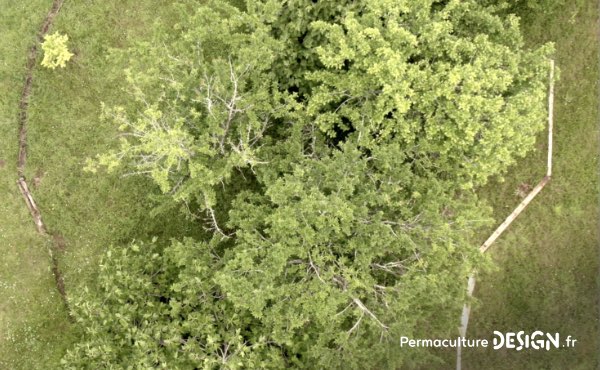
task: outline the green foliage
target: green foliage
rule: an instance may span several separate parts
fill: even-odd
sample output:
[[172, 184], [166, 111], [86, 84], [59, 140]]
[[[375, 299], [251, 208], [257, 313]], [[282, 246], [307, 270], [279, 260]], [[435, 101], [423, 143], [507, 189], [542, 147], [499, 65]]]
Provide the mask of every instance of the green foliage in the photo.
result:
[[[245, 12], [216, 1], [183, 18], [172, 33], [159, 33], [153, 43], [140, 44], [129, 53], [130, 67], [126, 74], [132, 98], [118, 107], [104, 109], [104, 117], [124, 130], [119, 150], [98, 157], [93, 165], [122, 166], [131, 172], [148, 174], [173, 201], [185, 205], [194, 216], [203, 213], [212, 238], [173, 244], [162, 251], [156, 244], [127, 249], [106, 259], [99, 290], [75, 299], [78, 319], [87, 333], [65, 360], [66, 367], [91, 366], [193, 367], [260, 368], [392, 368], [430, 360], [422, 350], [398, 351], [399, 336], [432, 337], [455, 334], [457, 313], [463, 300], [465, 279], [472, 268], [486, 265], [471, 239], [475, 230], [489, 222], [489, 210], [478, 202], [474, 191], [531, 149], [537, 133], [544, 127], [548, 45], [533, 51], [524, 51], [516, 17], [501, 18], [473, 1], [346, 1], [331, 3], [295, 0], [282, 4], [272, 1], [247, 1]], [[171, 287], [193, 283], [178, 291]]]
[[42, 48], [44, 52], [44, 57], [41, 63], [41, 65], [47, 68], [54, 69], [57, 67], [65, 68], [66, 62], [70, 60], [73, 55], [67, 48], [68, 35], [61, 35], [56, 31], [53, 35], [44, 35], [44, 41], [42, 44]]
[[[100, 157], [97, 163], [111, 168], [122, 159], [128, 161], [140, 172], [150, 174], [164, 192], [173, 192], [177, 199], [189, 200], [193, 196], [203, 208], [213, 209], [216, 196], [214, 188], [231, 178], [233, 170], [264, 163], [256, 153], [269, 121], [283, 115], [292, 101], [277, 90], [267, 72], [278, 46], [268, 35], [266, 26], [230, 6], [220, 4], [213, 9], [205, 8], [176, 28], [185, 30], [170, 48], [145, 43], [132, 53], [132, 69], [126, 72], [132, 93], [141, 109], [135, 119], [130, 119], [123, 108], [105, 109], [104, 117], [117, 122], [120, 128], [139, 140], [133, 141], [123, 139], [121, 149]], [[147, 91], [161, 91], [159, 95], [149, 97]], [[248, 26], [253, 33], [241, 30]], [[147, 64], [154, 66], [147, 71]], [[187, 54], [171, 55], [175, 52]]]
[[81, 369], [107, 368], [119, 364], [136, 368], [189, 369], [199, 367], [206, 369], [222, 368], [227, 369], [255, 368], [266, 369], [280, 369], [285, 367], [277, 353], [279, 349], [271, 345], [259, 331], [251, 331], [257, 321], [246, 313], [235, 310], [231, 303], [224, 299], [222, 290], [211, 280], [220, 263], [205, 244], [187, 240], [182, 243], [174, 243], [164, 249], [138, 242], [129, 247], [109, 250], [101, 264], [99, 279], [99, 289], [93, 298], [87, 295], [73, 301], [72, 306], [77, 319], [85, 323], [85, 330], [91, 340], [84, 345], [78, 346], [63, 359], [64, 368]]

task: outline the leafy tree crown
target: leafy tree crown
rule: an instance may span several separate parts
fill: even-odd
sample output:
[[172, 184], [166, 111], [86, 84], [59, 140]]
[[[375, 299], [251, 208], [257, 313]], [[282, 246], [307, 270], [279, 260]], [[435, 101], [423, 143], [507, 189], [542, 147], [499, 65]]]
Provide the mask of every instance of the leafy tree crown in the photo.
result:
[[200, 219], [209, 232], [206, 240], [132, 246], [106, 259], [99, 290], [74, 304], [79, 319], [87, 327], [86, 340], [70, 352], [65, 364], [87, 361], [98, 366], [138, 363], [161, 367], [246, 368], [394, 368], [430, 359], [420, 351], [399, 351], [399, 336], [455, 335], [457, 314], [464, 296], [464, 280], [472, 268], [486, 265], [473, 242], [474, 231], [489, 223], [489, 209], [478, 201], [475, 190], [532, 148], [537, 133], [544, 127], [546, 67], [551, 45], [525, 51], [516, 16], [501, 17], [474, 1], [390, 0], [316, 2], [309, 0], [247, 1], [243, 11], [219, 1], [209, 2], [192, 15], [184, 13], [174, 32], [160, 32], [153, 43], [142, 43], [116, 58], [128, 59], [127, 81], [132, 99], [121, 107], [104, 108], [104, 118], [117, 123], [124, 132], [119, 149], [99, 157], [91, 166], [104, 165], [150, 176], [169, 200]]

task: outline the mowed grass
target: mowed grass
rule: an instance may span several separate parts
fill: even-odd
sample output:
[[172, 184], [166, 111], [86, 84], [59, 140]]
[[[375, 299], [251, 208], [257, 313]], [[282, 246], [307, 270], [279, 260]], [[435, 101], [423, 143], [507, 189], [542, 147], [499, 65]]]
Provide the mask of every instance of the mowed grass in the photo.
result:
[[[100, 101], [113, 106], [129, 99], [123, 91], [123, 65], [109, 57], [109, 50], [126, 48], [137, 41], [148, 40], [156, 27], [169, 27], [177, 20], [172, 1], [98, 1], [92, 0], [84, 2], [65, 2], [50, 31], [69, 35], [69, 48], [75, 55], [64, 69], [49, 70], [40, 66], [41, 52], [35, 72], [29, 111], [28, 161], [25, 173], [31, 184], [36, 177], [40, 184], [32, 190], [49, 231], [63, 237], [67, 248], [59, 255], [59, 264], [65, 280], [67, 295], [76, 293], [86, 285], [91, 284], [98, 268], [99, 258], [109, 245], [125, 245], [135, 238], [142, 239], [158, 236], [163, 242], [175, 235], [192, 235], [203, 230], [197, 225], [182, 218], [177, 210], [159, 217], [150, 217], [151, 206], [147, 195], [157, 191], [149, 180], [133, 177], [123, 178], [118, 175], [90, 174], [83, 171], [85, 159], [106, 151], [117, 144], [115, 127], [100, 122]], [[35, 35], [52, 2], [39, 0], [20, 2], [0, 0], [0, 30], [3, 36], [0, 42], [0, 86], [5, 93], [0, 94], [0, 159], [6, 163], [0, 170], [0, 247], [2, 266], [0, 277], [0, 369], [59, 369], [59, 360], [78, 334], [70, 323], [54, 283], [47, 247], [51, 241], [38, 235], [16, 186], [17, 121], [18, 103], [23, 83], [27, 50], [35, 40]]]
[[[559, 332], [563, 342], [569, 334], [578, 341], [575, 347], [536, 351], [531, 349], [520, 351], [466, 350], [463, 363], [463, 369], [594, 369], [598, 366], [599, 344], [598, 317], [599, 227], [599, 176], [598, 55], [598, 2], [593, 0], [571, 2], [551, 14], [535, 13], [523, 20], [522, 24], [528, 45], [532, 46], [551, 41], [556, 43], [556, 62], [560, 70], [560, 81], [556, 84], [555, 107], [554, 165], [552, 180], [489, 251], [499, 269], [479, 276], [475, 297], [480, 301], [472, 312], [468, 334], [470, 338], [492, 338], [493, 331], [510, 332], [539, 330], [552, 333]], [[537, 150], [511, 170], [504, 183], [493, 183], [485, 189], [484, 195], [495, 208], [495, 219], [500, 223], [521, 200], [515, 193], [520, 184], [536, 185], [546, 172], [546, 134], [541, 134], [538, 143]]]

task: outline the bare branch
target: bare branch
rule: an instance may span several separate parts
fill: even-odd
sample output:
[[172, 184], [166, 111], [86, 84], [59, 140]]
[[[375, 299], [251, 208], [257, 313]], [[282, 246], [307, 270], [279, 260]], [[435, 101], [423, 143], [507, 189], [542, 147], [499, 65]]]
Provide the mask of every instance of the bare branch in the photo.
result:
[[309, 260], [309, 264], [310, 266], [314, 271], [319, 280], [324, 284], [326, 284], [324, 280], [320, 276], [318, 267], [314, 265], [312, 258], [309, 252], [308, 254]]
[[357, 321], [354, 325], [350, 330], [348, 330], [347, 334], [351, 334], [354, 330], [358, 328], [364, 316], [364, 312], [362, 312], [361, 315]]
[[337, 283], [340, 288], [342, 288], [343, 291], [346, 291], [347, 287], [347, 282], [342, 276], [336, 275], [337, 276], [333, 276], [332, 279], [335, 283]]
[[360, 310], [367, 314], [377, 322], [377, 323], [382, 329], [387, 331], [390, 328], [384, 324], [366, 307], [360, 299], [356, 298], [352, 298], [353, 301]]
[[209, 220], [212, 226], [210, 229], [209, 227], [209, 229], [214, 231], [221, 235], [224, 238], [229, 238], [234, 234], [225, 234], [219, 226], [213, 209], [206, 204], [205, 203], [206, 210], [209, 216]]
[[374, 263], [371, 264], [370, 267], [376, 269], [384, 271], [397, 276], [401, 275], [402, 273], [406, 271], [407, 267], [401, 262], [403, 261], [396, 261], [394, 262], [389, 262], [384, 264]]
[[352, 307], [353, 303], [352, 302], [346, 306], [343, 310], [335, 314], [335, 316], [338, 316], [342, 314], [351, 307]]

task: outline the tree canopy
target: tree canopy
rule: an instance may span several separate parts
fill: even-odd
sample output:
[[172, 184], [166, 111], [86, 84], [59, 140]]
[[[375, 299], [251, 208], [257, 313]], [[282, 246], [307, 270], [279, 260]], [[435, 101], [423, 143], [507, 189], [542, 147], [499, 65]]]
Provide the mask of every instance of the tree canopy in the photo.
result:
[[181, 21], [169, 32], [157, 32], [154, 42], [137, 45], [118, 56], [128, 60], [127, 78], [129, 94], [120, 107], [104, 107], [104, 119], [117, 123], [123, 131], [120, 148], [89, 163], [93, 171], [98, 165], [150, 176], [167, 196], [167, 205], [178, 205], [208, 230], [203, 240], [185, 238], [165, 244], [155, 240], [110, 248], [103, 262], [98, 286], [71, 299], [74, 314], [84, 330], [83, 340], [64, 357], [65, 367], [202, 368], [394, 368], [429, 360], [420, 349], [400, 350], [399, 336], [430, 337], [456, 334], [457, 313], [464, 299], [464, 282], [471, 269], [485, 264], [471, 236], [489, 221], [489, 209], [477, 201], [476, 190], [532, 148], [537, 133], [544, 127], [546, 59], [553, 49], [548, 45], [532, 50], [524, 49], [516, 16], [501, 17], [476, 1], [388, 0], [321, 2], [306, 0], [248, 0], [241, 9], [220, 1], [210, 1], [192, 11], [183, 3]]

